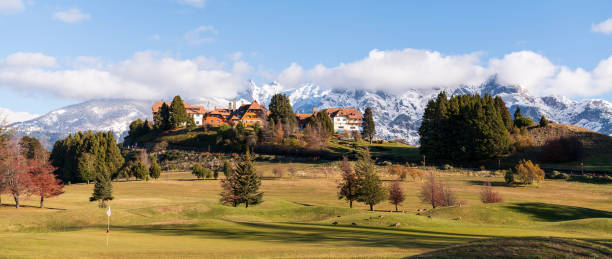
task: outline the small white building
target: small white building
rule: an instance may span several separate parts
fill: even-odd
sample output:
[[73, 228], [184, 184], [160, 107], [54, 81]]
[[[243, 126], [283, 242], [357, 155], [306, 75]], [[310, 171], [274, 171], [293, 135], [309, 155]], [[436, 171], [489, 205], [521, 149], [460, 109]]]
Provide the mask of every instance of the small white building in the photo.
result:
[[333, 123], [334, 127], [334, 131], [337, 133], [343, 133], [347, 132], [351, 133], [355, 131], [362, 132], [362, 117], [361, 113], [357, 110], [353, 108], [328, 108], [327, 111]]

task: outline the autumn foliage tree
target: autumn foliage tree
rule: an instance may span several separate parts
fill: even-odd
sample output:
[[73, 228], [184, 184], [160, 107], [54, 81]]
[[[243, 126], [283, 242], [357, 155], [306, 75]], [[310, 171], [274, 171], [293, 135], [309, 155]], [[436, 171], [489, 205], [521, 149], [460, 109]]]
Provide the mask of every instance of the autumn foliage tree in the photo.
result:
[[340, 164], [340, 168], [342, 172], [342, 178], [340, 183], [338, 186], [338, 199], [346, 199], [349, 203], [349, 207], [352, 208], [353, 202], [355, 200], [357, 200], [359, 193], [358, 194], [359, 186], [358, 178], [357, 176], [346, 156], [345, 156]]
[[44, 199], [60, 195], [60, 194], [64, 193], [63, 189], [63, 185], [61, 184], [61, 180], [57, 179], [53, 172], [55, 168], [51, 166], [47, 159], [43, 158], [41, 159], [32, 160], [32, 164], [30, 172], [31, 184], [31, 192], [36, 195], [40, 197], [40, 208], [44, 208]]
[[31, 191], [31, 181], [29, 173], [30, 169], [26, 159], [23, 156], [16, 142], [14, 141], [10, 141], [4, 144], [0, 150], [0, 175], [2, 187], [3, 192], [12, 195], [17, 209], [20, 207], [20, 198], [23, 196], [29, 195]]
[[537, 184], [544, 180], [545, 175], [544, 171], [540, 168], [538, 164], [534, 164], [531, 160], [521, 160], [515, 167], [515, 173], [519, 181], [525, 184]]
[[422, 186], [420, 195], [422, 202], [431, 204], [433, 208], [440, 207], [448, 206], [452, 206], [457, 203], [455, 194], [449, 187], [438, 179], [432, 171], [427, 177], [426, 182]]
[[399, 181], [394, 181], [389, 187], [389, 200], [391, 204], [395, 205], [395, 211], [398, 211], [398, 205], [402, 203], [405, 199], [405, 195], [402, 189], [401, 188]]

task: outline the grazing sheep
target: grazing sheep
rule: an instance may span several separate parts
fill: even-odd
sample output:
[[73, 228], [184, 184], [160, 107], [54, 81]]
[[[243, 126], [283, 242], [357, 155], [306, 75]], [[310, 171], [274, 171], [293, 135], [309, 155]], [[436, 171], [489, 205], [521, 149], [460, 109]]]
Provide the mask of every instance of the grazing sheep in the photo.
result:
[[379, 215], [378, 218], [383, 218], [383, 215]]
[[401, 224], [398, 222], [397, 223], [396, 222], [394, 226], [397, 227], [395, 228], [400, 227]]

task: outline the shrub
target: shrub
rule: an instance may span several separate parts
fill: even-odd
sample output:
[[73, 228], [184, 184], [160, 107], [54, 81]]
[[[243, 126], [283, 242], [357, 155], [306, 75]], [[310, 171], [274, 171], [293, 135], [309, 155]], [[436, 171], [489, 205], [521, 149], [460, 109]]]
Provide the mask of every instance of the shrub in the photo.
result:
[[518, 178], [522, 183], [527, 184], [532, 184], [541, 182], [544, 178], [545, 174], [543, 170], [538, 166], [540, 165], [535, 164], [529, 160], [522, 160], [516, 165], [515, 170]]
[[521, 128], [528, 127], [532, 125], [534, 123], [532, 119], [528, 117], [520, 116], [522, 117], [515, 118], [514, 123], [516, 127]]
[[439, 168], [442, 170], [452, 170], [453, 168], [454, 167], [448, 164], [445, 164]]
[[284, 167], [283, 169], [282, 165], [278, 165], [277, 167], [273, 168], [273, 173], [276, 177], [281, 178], [284, 176], [285, 172]]
[[192, 169], [192, 174], [198, 178], [198, 179], [205, 178], [207, 173], [205, 169], [202, 165], [198, 164], [195, 164]]
[[442, 182], [435, 176], [433, 172], [430, 172], [425, 183], [422, 185], [421, 192], [421, 198], [422, 202], [431, 204], [433, 208], [440, 207], [449, 206], [453, 206], [457, 204], [456, 196], [453, 190], [449, 188], [446, 184]]
[[498, 192], [493, 191], [490, 183], [487, 183], [482, 189], [480, 194], [480, 198], [483, 203], [494, 203], [503, 202], [503, 200], [501, 196]]
[[546, 127], [549, 123], [549, 121], [544, 117], [546, 116], [542, 115], [539, 122], [539, 126], [542, 127]]
[[422, 180], [423, 176], [421, 171], [416, 169], [411, 168], [407, 170], [408, 174], [410, 175], [414, 182], [418, 178]]
[[388, 173], [391, 175], [397, 176], [401, 178], [403, 174], [403, 179], [405, 179], [406, 175], [404, 166], [403, 166], [399, 164], [397, 164], [390, 166], [388, 169]]
[[582, 143], [578, 138], [574, 136], [568, 137], [562, 137], [555, 139], [547, 140], [546, 144], [542, 147], [541, 158], [542, 162], [551, 163], [558, 163], [576, 161], [581, 160], [583, 152], [583, 147]]
[[506, 171], [504, 178], [505, 178], [505, 182], [508, 184], [512, 184], [515, 183], [515, 179], [514, 172], [511, 170], [507, 170], [509, 171]]

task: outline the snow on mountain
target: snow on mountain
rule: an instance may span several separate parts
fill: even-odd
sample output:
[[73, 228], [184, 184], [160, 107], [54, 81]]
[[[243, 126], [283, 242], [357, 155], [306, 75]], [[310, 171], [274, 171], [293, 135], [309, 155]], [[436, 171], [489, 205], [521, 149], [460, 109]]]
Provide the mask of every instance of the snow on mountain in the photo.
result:
[[22, 122], [15, 123], [10, 126], [20, 136], [27, 135], [39, 138], [47, 147], [52, 146], [55, 141], [78, 131], [113, 131], [116, 137], [120, 139], [127, 134], [128, 127], [130, 122], [139, 118], [151, 120], [151, 101], [146, 101], [123, 99], [101, 99], [99, 100], [93, 100], [77, 104], [64, 107], [50, 112], [35, 119]]
[[[512, 114], [518, 106], [524, 115], [529, 116], [537, 122], [542, 114], [554, 122], [576, 125], [612, 136], [612, 104], [604, 100], [595, 99], [579, 101], [574, 101], [561, 96], [552, 96], [538, 97], [532, 96], [524, 89], [518, 86], [500, 85], [493, 79], [479, 86], [464, 86], [454, 89], [410, 89], [401, 94], [394, 94], [383, 91], [377, 91], [350, 89], [323, 89], [315, 85], [307, 84], [295, 89], [286, 89], [276, 82], [258, 86], [252, 81], [245, 92], [235, 98], [238, 105], [256, 100], [267, 106], [272, 96], [278, 93], [288, 94], [295, 112], [310, 113], [314, 107], [321, 109], [333, 107], [356, 108], [363, 112], [367, 106], [372, 108], [376, 125], [378, 137], [386, 139], [402, 139], [413, 144], [418, 144], [418, 131], [425, 106], [430, 99], [435, 98], [440, 91], [445, 90], [449, 95], [466, 94], [486, 94], [499, 95], [506, 103]], [[40, 138], [50, 146], [57, 140], [77, 131], [113, 131], [119, 139], [127, 134], [129, 123], [136, 119], [151, 119], [151, 106], [154, 101], [148, 101], [121, 99], [104, 99], [89, 101], [55, 110], [35, 119], [10, 125], [20, 135], [28, 135]], [[200, 99], [188, 99], [189, 104], [204, 105], [207, 109], [227, 107], [231, 100], [220, 98], [204, 98]]]

